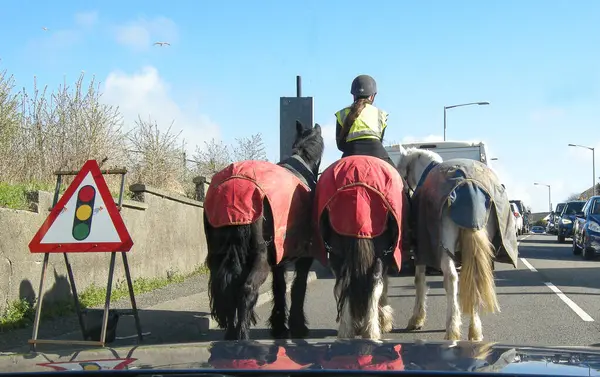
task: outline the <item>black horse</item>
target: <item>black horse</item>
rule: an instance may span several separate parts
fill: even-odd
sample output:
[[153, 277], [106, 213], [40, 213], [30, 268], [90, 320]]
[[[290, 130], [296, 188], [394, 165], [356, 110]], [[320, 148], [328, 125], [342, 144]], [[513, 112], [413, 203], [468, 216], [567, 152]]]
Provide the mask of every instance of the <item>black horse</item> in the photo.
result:
[[[304, 311], [304, 304], [309, 270], [314, 260], [311, 244], [311, 216], [313, 193], [324, 148], [320, 125], [306, 129], [301, 123], [296, 122], [296, 136], [291, 157], [275, 165], [265, 161], [244, 161], [232, 164], [214, 176], [206, 195], [204, 221], [208, 247], [207, 264], [210, 271], [209, 288], [211, 314], [221, 328], [226, 329], [225, 340], [249, 339], [249, 327], [256, 324], [255, 306], [260, 288], [272, 270], [273, 309], [270, 317], [271, 335], [276, 338], [304, 338], [309, 334]], [[294, 261], [296, 273], [291, 292], [292, 298], [289, 319], [286, 318], [286, 264]]]

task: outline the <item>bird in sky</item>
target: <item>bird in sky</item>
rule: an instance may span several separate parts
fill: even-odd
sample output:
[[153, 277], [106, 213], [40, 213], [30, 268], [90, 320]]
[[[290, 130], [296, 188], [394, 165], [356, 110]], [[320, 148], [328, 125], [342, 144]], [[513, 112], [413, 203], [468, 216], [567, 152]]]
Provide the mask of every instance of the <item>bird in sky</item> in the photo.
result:
[[42, 27], [42, 30], [46, 31], [50, 30], [46, 27]]
[[161, 47], [165, 45], [171, 46], [170, 45], [170, 43], [168, 42], [155, 42], [154, 45], [160, 45]]

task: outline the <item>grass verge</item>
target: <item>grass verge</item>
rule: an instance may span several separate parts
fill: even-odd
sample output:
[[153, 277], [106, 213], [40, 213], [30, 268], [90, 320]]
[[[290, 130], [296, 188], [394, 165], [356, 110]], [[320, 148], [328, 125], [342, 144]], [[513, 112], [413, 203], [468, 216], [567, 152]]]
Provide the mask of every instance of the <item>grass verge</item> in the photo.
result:
[[31, 201], [28, 195], [29, 192], [40, 190], [53, 192], [55, 188], [51, 185], [43, 183], [13, 184], [4, 183], [0, 182], [0, 207], [22, 210], [31, 210]]
[[[33, 324], [35, 316], [35, 305], [23, 299], [10, 302], [5, 311], [0, 317], [0, 333], [16, 329], [28, 327]], [[164, 287], [170, 284], [183, 282], [187, 278], [201, 274], [208, 274], [208, 269], [204, 266], [200, 266], [191, 273], [185, 275], [176, 273], [167, 273], [167, 278], [138, 278], [133, 281], [134, 293], [137, 295], [153, 291]], [[79, 299], [82, 309], [97, 307], [103, 305], [106, 293], [106, 288], [92, 285], [79, 294]], [[52, 319], [71, 314], [75, 312], [74, 304], [72, 300], [44, 304], [42, 312], [42, 319]], [[128, 288], [125, 280], [117, 282], [113, 287], [111, 298], [113, 302], [128, 296]]]
[[[30, 193], [40, 190], [54, 193], [55, 188], [55, 184], [34, 182], [25, 184], [10, 184], [0, 182], [0, 207], [5, 208], [21, 210], [31, 210], [32, 208], [30, 196]], [[124, 199], [132, 199], [134, 194], [127, 189], [124, 191]], [[68, 185], [62, 184], [60, 192], [61, 196], [67, 190]], [[117, 190], [111, 190], [111, 194], [113, 198], [117, 199], [119, 194]]]

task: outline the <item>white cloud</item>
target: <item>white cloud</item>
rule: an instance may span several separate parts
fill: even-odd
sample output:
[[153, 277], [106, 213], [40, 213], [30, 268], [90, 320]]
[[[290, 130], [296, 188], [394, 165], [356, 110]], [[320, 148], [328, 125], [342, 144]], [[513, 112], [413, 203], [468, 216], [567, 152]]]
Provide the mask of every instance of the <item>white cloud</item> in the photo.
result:
[[82, 12], [75, 14], [75, 21], [78, 26], [84, 28], [89, 28], [93, 26], [97, 23], [98, 19], [98, 12], [96, 11], [90, 11], [86, 12]]
[[183, 108], [174, 101], [170, 94], [168, 84], [161, 78], [157, 69], [151, 66], [145, 66], [140, 71], [129, 74], [118, 71], [111, 72], [105, 81], [103, 91], [103, 101], [118, 106], [121, 113], [124, 117], [126, 124], [133, 125], [139, 114], [144, 120], [149, 117], [165, 130], [173, 123], [172, 132], [182, 131], [181, 136], [186, 139], [188, 152], [193, 153], [196, 145], [203, 146], [203, 141], [208, 141], [212, 138], [219, 138], [219, 127], [196, 108]]
[[131, 48], [136, 51], [143, 51], [149, 49], [155, 41], [164, 41], [172, 43], [176, 42], [178, 38], [178, 30], [176, 25], [171, 19], [164, 17], [157, 17], [152, 19], [139, 18], [138, 20], [129, 22], [123, 25], [114, 27], [114, 31], [117, 42]]

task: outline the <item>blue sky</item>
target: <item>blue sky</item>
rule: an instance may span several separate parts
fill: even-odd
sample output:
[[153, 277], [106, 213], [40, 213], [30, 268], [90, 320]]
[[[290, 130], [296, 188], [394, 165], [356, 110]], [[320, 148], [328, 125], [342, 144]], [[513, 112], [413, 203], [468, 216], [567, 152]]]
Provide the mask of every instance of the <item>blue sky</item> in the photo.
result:
[[[507, 1], [499, 2], [385, 1], [371, 2], [347, 1], [178, 1], [173, 3], [140, 1], [54, 2], [12, 2], [4, 5], [0, 18], [0, 67], [15, 75], [19, 87], [30, 87], [35, 74], [39, 83], [55, 88], [64, 81], [74, 82], [82, 70], [103, 82], [104, 100], [119, 105], [127, 119], [150, 115], [166, 127], [173, 121], [192, 146], [214, 136], [231, 143], [235, 137], [262, 132], [271, 160], [278, 156], [279, 96], [295, 96], [295, 75], [303, 76], [303, 94], [315, 97], [315, 120], [323, 126], [327, 139], [326, 162], [332, 162], [340, 156], [333, 142], [333, 113], [351, 101], [349, 89], [352, 78], [365, 72], [376, 78], [380, 90], [375, 104], [390, 113], [386, 140], [397, 142], [440, 138], [443, 131], [443, 105], [486, 100], [492, 105], [457, 108], [448, 112], [448, 140], [485, 140], [491, 156], [499, 158], [494, 165], [513, 198], [522, 198], [532, 205], [534, 211], [547, 210], [547, 189], [532, 185], [536, 181], [552, 184], [553, 204], [591, 186], [591, 151], [566, 147], [571, 143], [600, 147], [599, 92], [600, 1]], [[171, 47], [152, 47], [153, 41], [170, 41]]]

